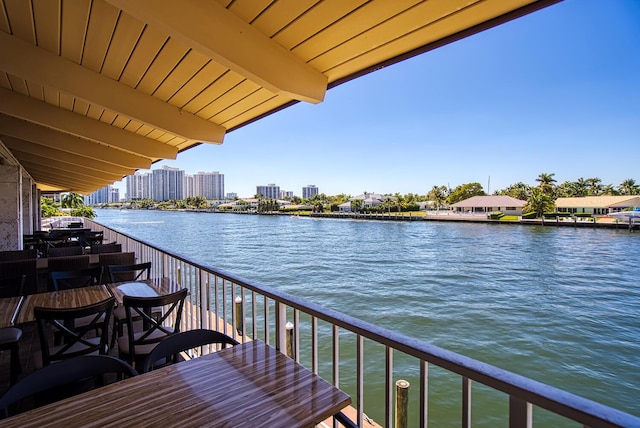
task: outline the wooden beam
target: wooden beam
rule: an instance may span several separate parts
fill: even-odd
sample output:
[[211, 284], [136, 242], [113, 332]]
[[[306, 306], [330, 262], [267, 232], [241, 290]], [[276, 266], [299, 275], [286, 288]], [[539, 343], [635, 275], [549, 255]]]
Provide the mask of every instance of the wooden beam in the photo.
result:
[[178, 3], [174, 0], [106, 0], [111, 4], [142, 21], [158, 28], [172, 37], [239, 74], [271, 91], [294, 99], [318, 103], [323, 101], [327, 88], [328, 79], [320, 72], [243, 20], [216, 1], [204, 0], [182, 0]]
[[88, 157], [128, 168], [138, 169], [139, 168], [148, 169], [151, 165], [151, 159], [136, 155], [91, 141], [60, 132], [47, 127], [42, 126], [13, 117], [0, 114], [0, 134], [32, 142], [37, 144]]
[[87, 102], [96, 104], [188, 140], [201, 142], [222, 143], [226, 129], [214, 123], [179, 109], [158, 99], [143, 93], [50, 52], [0, 30], [0, 56], [2, 60], [1, 70], [27, 80], [64, 91]]
[[71, 153], [40, 145], [16, 138], [4, 136], [2, 140], [6, 147], [10, 149], [17, 158], [19, 153], [23, 159], [27, 155], [49, 160], [51, 162], [63, 162], [69, 170], [73, 170], [78, 167], [88, 168], [95, 176], [104, 178], [119, 177], [134, 174], [136, 169], [126, 168]]
[[52, 169], [36, 164], [32, 164], [29, 162], [24, 162], [23, 166], [37, 182], [42, 181], [51, 184], [55, 184], [85, 189], [93, 188], [98, 189], [116, 181], [100, 180], [90, 180], [83, 176], [78, 176], [74, 174], [70, 175], [63, 171]]
[[80, 137], [88, 139], [153, 159], [175, 159], [178, 152], [177, 148], [163, 143], [90, 118], [20, 94], [0, 87], [0, 113], [19, 118]]

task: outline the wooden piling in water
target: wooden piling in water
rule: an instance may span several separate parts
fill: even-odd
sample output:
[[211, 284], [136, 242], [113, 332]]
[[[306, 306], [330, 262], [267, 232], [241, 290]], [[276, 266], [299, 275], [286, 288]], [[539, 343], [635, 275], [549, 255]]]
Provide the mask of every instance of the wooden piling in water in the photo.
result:
[[408, 428], [408, 399], [410, 383], [405, 380], [398, 380], [396, 383], [396, 401], [395, 424], [395, 428]]

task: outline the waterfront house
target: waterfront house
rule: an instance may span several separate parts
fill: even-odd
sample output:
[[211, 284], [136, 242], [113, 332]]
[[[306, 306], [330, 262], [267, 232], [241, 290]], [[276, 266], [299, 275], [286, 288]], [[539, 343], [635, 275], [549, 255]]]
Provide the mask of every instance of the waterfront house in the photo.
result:
[[[164, 159], [174, 159], [179, 153], [201, 144], [222, 144], [225, 134], [299, 102], [321, 103], [327, 90], [361, 76], [555, 4], [559, 0], [486, 0], [482, 1], [348, 2], [333, 0], [322, 2], [191, 1], [149, 0], [90, 0], [64, 1], [0, 1], [3, 18], [0, 22], [0, 209], [0, 250], [18, 250], [24, 246], [23, 237], [40, 229], [40, 195], [71, 191], [88, 194]], [[342, 349], [339, 345], [343, 330], [355, 336], [356, 345], [349, 354], [356, 370], [341, 377], [356, 379], [353, 389], [354, 423], [365, 426], [364, 365], [375, 358], [386, 366], [383, 426], [393, 426], [393, 355], [398, 352], [412, 358], [421, 377], [414, 394], [420, 397], [412, 425], [425, 426], [432, 405], [428, 393], [429, 365], [441, 367], [452, 374], [463, 401], [459, 409], [462, 426], [471, 426], [472, 396], [484, 392], [471, 386], [476, 382], [503, 394], [509, 426], [530, 426], [534, 407], [544, 408], [587, 426], [640, 425], [640, 419], [556, 389], [301, 299], [189, 260], [86, 220], [91, 230], [104, 232], [105, 240], [119, 243], [140, 262], [152, 262], [154, 276], [168, 277], [191, 290], [183, 328], [223, 329], [237, 336], [239, 329], [285, 353], [287, 338], [293, 336], [294, 359], [310, 355], [309, 369], [318, 372], [318, 348], [333, 347], [333, 383], [339, 386]], [[309, 319], [310, 340], [298, 340], [305, 332], [298, 328], [298, 318]], [[318, 344], [318, 329], [330, 328], [333, 337]], [[248, 296], [258, 296], [261, 305], [242, 307]], [[365, 342], [375, 344], [383, 353], [364, 352]], [[259, 318], [267, 321], [264, 336], [257, 335]], [[295, 319], [293, 331], [286, 328], [288, 313]], [[484, 209], [504, 206], [493, 203], [483, 205]], [[106, 403], [105, 413], [118, 413]], [[226, 329], [236, 321], [239, 328]]]
[[522, 216], [522, 208], [526, 205], [526, 201], [520, 200], [509, 196], [497, 195], [492, 196], [474, 196], [454, 204], [450, 205], [450, 209], [456, 212], [469, 213], [482, 213], [501, 212], [506, 215]]
[[555, 204], [558, 212], [568, 212], [574, 214], [579, 214], [606, 215], [610, 213], [617, 212], [640, 206], [640, 196], [634, 195], [616, 196], [606, 195], [600, 196], [575, 197], [563, 198], [558, 198]]

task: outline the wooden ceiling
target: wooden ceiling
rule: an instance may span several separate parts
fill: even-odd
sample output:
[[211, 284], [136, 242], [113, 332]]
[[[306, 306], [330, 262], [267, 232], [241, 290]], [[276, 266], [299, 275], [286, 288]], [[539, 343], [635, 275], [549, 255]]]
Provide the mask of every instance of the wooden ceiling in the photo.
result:
[[0, 139], [44, 191], [66, 191], [91, 192], [162, 159], [174, 159], [179, 152], [202, 143], [221, 144], [226, 133], [297, 102], [321, 103], [329, 88], [375, 70], [543, 8], [559, 0], [233, 0], [0, 0]]

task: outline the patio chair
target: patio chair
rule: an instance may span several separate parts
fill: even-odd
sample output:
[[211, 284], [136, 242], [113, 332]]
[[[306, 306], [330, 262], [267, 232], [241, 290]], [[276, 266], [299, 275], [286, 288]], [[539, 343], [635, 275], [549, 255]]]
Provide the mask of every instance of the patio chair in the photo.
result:
[[23, 289], [22, 295], [34, 294], [38, 291], [37, 260], [33, 258], [31, 259], [8, 261], [0, 261], [0, 280], [22, 276], [24, 276]]
[[[19, 342], [22, 336], [22, 329], [13, 327], [0, 328], [0, 352], [10, 351], [10, 382], [12, 385], [17, 381], [17, 377], [21, 370], [19, 355]], [[0, 279], [0, 298], [13, 297], [22, 296], [26, 275], [20, 275], [18, 276]]]
[[73, 270], [69, 271], [62, 271], [50, 272], [50, 277], [53, 289], [55, 291], [102, 284], [102, 275], [103, 269], [101, 265], [84, 269]]
[[91, 244], [90, 249], [91, 254], [114, 253], [122, 253], [122, 245], [117, 243], [110, 243], [106, 244]]
[[99, 264], [103, 267], [106, 272], [107, 266], [112, 265], [132, 265], [136, 263], [136, 256], [134, 252], [128, 252], [124, 253], [120, 252], [113, 253], [99, 253]]
[[217, 331], [204, 329], [195, 329], [173, 334], [158, 344], [149, 354], [143, 367], [143, 372], [147, 372], [161, 366], [171, 364], [177, 362], [178, 354], [201, 346], [219, 344], [225, 349], [228, 345], [234, 346], [240, 343], [228, 335]]
[[[117, 358], [106, 355], [88, 355], [76, 357], [39, 369], [22, 379], [8, 390], [0, 399], [0, 419], [9, 417], [9, 408], [27, 398], [34, 396], [36, 406], [46, 404], [104, 385], [106, 375], [116, 374], [115, 380], [136, 376], [138, 372], [127, 363]], [[82, 381], [81, 388], [70, 388], [70, 384], [77, 384]], [[93, 385], [87, 385], [86, 379], [94, 379]], [[46, 392], [50, 392], [44, 399], [41, 395]]]
[[[123, 300], [127, 322], [127, 334], [118, 338], [119, 356], [127, 361], [135, 367], [142, 367], [146, 358], [156, 345], [171, 335], [179, 332], [184, 302], [188, 290], [184, 288], [174, 293], [155, 297], [136, 297], [124, 295]], [[139, 317], [142, 321], [142, 330], [136, 332], [134, 328], [134, 317]], [[164, 313], [156, 318], [152, 313], [152, 309], [164, 306]], [[165, 321], [172, 325], [164, 325]]]
[[[49, 273], [53, 272], [74, 271], [89, 268], [90, 260], [90, 255], [78, 255], [76, 256], [58, 257], [48, 258], [47, 263], [47, 272]], [[48, 289], [49, 291], [53, 291], [54, 287], [49, 274]]]
[[15, 261], [20, 260], [33, 259], [37, 258], [37, 249], [26, 249], [24, 250], [16, 250], [0, 251], [0, 261]]
[[67, 247], [56, 247], [48, 249], [48, 258], [65, 257], [83, 255], [84, 252], [82, 246], [69, 246]]
[[[108, 349], [108, 330], [107, 326], [116, 300], [111, 297], [104, 301], [80, 307], [64, 309], [43, 308], [39, 307], [34, 308], [34, 313], [38, 329], [41, 347], [41, 362], [36, 358], [35, 365], [44, 367], [54, 362], [71, 358], [82, 355], [95, 354], [106, 354]], [[58, 333], [63, 339], [61, 345], [50, 345], [50, 339], [52, 329], [54, 334]], [[97, 337], [88, 338], [87, 333], [100, 328], [101, 334]], [[88, 319], [84, 317], [90, 317], [89, 321], [80, 325], [75, 325], [76, 320]]]

